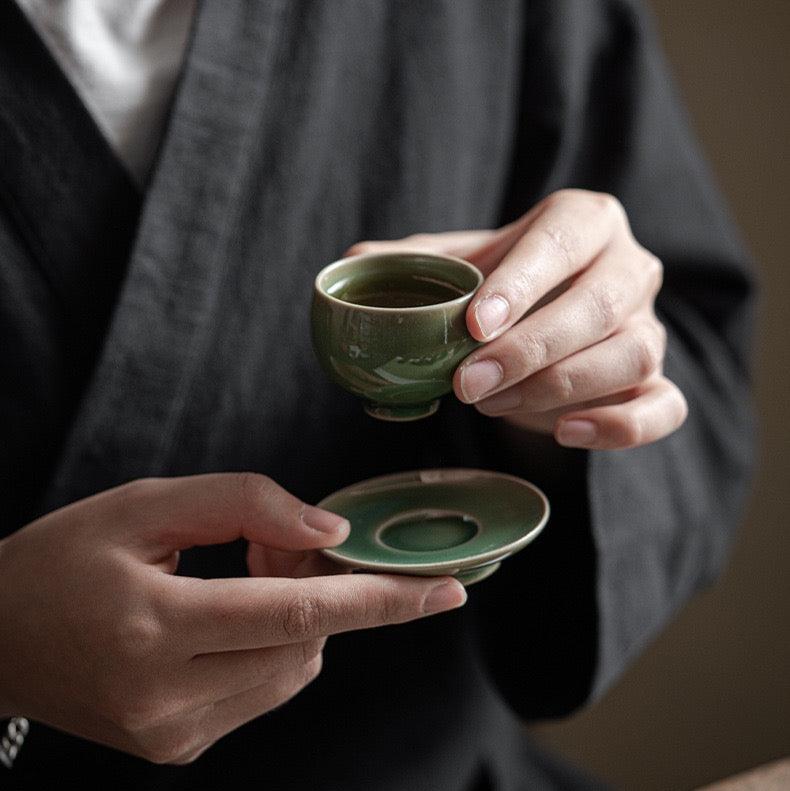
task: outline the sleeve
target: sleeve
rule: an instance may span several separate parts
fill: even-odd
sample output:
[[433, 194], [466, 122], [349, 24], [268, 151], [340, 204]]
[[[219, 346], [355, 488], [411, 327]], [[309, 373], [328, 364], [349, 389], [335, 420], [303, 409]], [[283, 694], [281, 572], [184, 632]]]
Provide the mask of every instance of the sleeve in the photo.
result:
[[689, 403], [689, 418], [680, 430], [660, 442], [629, 451], [565, 451], [525, 435], [504, 437], [493, 422], [481, 422], [479, 430], [488, 463], [519, 473], [545, 487], [552, 503], [552, 520], [535, 544], [510, 561], [473, 596], [477, 642], [495, 685], [518, 714], [527, 719], [564, 715], [601, 694], [691, 595], [712, 581], [723, 565], [748, 492], [753, 461], [753, 426], [749, 365], [754, 298], [749, 262], [689, 129], [645, 9], [630, 0], [552, 0], [527, 5], [520, 126], [505, 220], [521, 214], [543, 196], [565, 186], [611, 192], [625, 204], [636, 239], [664, 261], [665, 281], [656, 308], [669, 333], [665, 374], [681, 388]]

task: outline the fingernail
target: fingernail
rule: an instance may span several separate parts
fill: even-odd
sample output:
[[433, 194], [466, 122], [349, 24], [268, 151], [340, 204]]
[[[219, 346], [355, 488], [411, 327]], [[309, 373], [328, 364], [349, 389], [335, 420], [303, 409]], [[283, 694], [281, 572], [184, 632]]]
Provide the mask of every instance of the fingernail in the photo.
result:
[[568, 420], [560, 423], [557, 432], [557, 440], [562, 445], [570, 447], [589, 447], [595, 441], [597, 433], [596, 425], [592, 422], [587, 420]]
[[500, 393], [498, 393], [482, 401], [476, 405], [479, 411], [485, 414], [490, 414], [494, 415], [514, 410], [521, 406], [522, 402], [522, 398], [518, 389], [511, 388]]
[[485, 298], [475, 307], [475, 317], [484, 337], [489, 337], [501, 327], [508, 317], [510, 309], [507, 301], [501, 297], [496, 295]]
[[432, 614], [456, 608], [464, 604], [467, 599], [466, 589], [456, 580], [446, 582], [442, 583], [431, 590], [426, 597], [423, 603], [423, 610], [425, 614]]
[[461, 389], [466, 401], [470, 403], [478, 400], [501, 383], [504, 377], [503, 371], [499, 363], [493, 360], [475, 362], [463, 368], [461, 374]]
[[301, 519], [306, 526], [321, 533], [331, 534], [338, 533], [348, 525], [348, 520], [339, 516], [315, 507], [306, 504], [301, 511]]

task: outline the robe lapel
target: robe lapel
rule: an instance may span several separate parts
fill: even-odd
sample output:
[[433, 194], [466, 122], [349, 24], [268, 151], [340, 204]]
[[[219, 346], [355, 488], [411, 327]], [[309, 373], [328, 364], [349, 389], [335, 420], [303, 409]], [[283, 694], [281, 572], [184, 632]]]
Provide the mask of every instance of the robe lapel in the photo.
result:
[[208, 344], [220, 286], [227, 273], [225, 252], [235, 211], [239, 211], [248, 159], [253, 148], [265, 145], [266, 124], [261, 123], [283, 26], [288, 22], [290, 4], [285, 0], [251, 4], [238, 0], [206, 0], [199, 9], [184, 70], [158, 160], [143, 207], [137, 238], [95, 375], [77, 415], [43, 506], [48, 509], [135, 477], [168, 473], [168, 459], [196, 368]]
[[142, 198], [94, 123], [86, 109], [15, 2], [0, 5], [0, 198], [54, 297], [65, 337], [59, 339], [74, 375], [68, 398], [78, 398], [81, 384], [92, 368], [125, 270]]

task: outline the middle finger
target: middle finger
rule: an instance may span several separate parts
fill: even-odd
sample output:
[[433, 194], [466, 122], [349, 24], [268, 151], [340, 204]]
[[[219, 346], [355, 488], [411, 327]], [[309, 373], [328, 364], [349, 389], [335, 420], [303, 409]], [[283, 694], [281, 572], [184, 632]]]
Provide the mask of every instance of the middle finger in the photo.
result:
[[[618, 202], [611, 197], [578, 190], [564, 190], [551, 196], [539, 204], [524, 219], [527, 229], [487, 278], [468, 308], [467, 321], [471, 333], [477, 340], [490, 340], [506, 331], [547, 294], [585, 269], [618, 238], [630, 239], [624, 212]], [[476, 263], [484, 263], [475, 256], [471, 260]], [[514, 226], [521, 230], [521, 223]]]

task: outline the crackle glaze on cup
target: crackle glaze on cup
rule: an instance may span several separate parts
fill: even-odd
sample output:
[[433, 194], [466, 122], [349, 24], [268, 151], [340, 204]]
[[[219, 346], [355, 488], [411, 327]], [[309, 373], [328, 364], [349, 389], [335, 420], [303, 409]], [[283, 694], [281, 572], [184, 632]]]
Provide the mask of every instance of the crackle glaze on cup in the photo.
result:
[[[401, 421], [418, 419], [435, 413], [440, 397], [452, 390], [452, 376], [456, 367], [479, 343], [469, 335], [465, 320], [466, 310], [475, 292], [483, 282], [483, 276], [474, 266], [458, 258], [422, 253], [359, 254], [324, 267], [315, 280], [311, 322], [314, 348], [321, 364], [333, 381], [363, 399], [366, 412], [379, 419]], [[451, 285], [459, 292], [459, 297], [435, 304], [403, 307], [382, 307], [352, 303], [336, 296], [356, 278], [386, 271], [400, 277], [431, 278]]]

